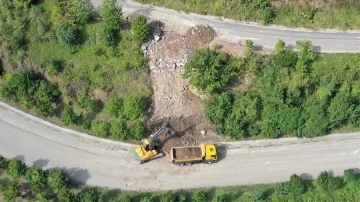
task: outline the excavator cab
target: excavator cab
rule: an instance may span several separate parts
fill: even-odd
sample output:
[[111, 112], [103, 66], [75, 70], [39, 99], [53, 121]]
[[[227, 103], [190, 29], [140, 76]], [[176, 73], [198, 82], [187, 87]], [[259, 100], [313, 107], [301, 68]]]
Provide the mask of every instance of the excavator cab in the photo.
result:
[[168, 130], [165, 129], [168, 129], [171, 133], [170, 138], [175, 135], [175, 131], [172, 127], [170, 123], [166, 122], [161, 127], [154, 135], [150, 135], [149, 138], [144, 138], [146, 139], [141, 140], [142, 144], [138, 146], [135, 150], [135, 157], [140, 163], [141, 164], [152, 159], [163, 156], [163, 153], [158, 151], [159, 144], [158, 139], [158, 138]]

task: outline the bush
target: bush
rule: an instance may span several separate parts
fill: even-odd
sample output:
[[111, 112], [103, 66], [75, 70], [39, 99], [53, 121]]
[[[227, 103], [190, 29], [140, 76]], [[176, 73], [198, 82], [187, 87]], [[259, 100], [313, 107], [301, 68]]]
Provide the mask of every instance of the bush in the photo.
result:
[[266, 195], [265, 191], [261, 190], [257, 190], [257, 192], [256, 190], [253, 196], [253, 200], [254, 202], [258, 202], [262, 201], [266, 199]]
[[7, 201], [12, 202], [10, 201], [15, 201], [15, 199], [21, 195], [21, 188], [20, 184], [16, 181], [13, 182], [9, 185], [11, 186], [8, 186], [5, 190], [3, 194], [4, 194], [4, 199]]
[[47, 179], [47, 183], [53, 190], [58, 192], [59, 190], [63, 188], [67, 188], [70, 183], [71, 178], [70, 178], [69, 174], [64, 171], [60, 169], [51, 169], [48, 173]]
[[146, 41], [149, 37], [150, 33], [150, 28], [145, 17], [141, 15], [140, 15], [136, 17], [132, 23], [132, 27], [131, 28], [133, 33], [136, 37], [142, 41]]
[[128, 134], [129, 132], [127, 126], [126, 121], [122, 119], [121, 119], [114, 121], [111, 125], [110, 132], [113, 138], [117, 140], [120, 139], [124, 139], [128, 138]]
[[347, 182], [352, 182], [357, 180], [358, 178], [357, 174], [355, 173], [354, 169], [346, 169], [348, 170], [344, 170], [344, 181]]
[[199, 191], [195, 191], [192, 195], [191, 200], [194, 202], [206, 202], [206, 199], [205, 192], [200, 190]]
[[77, 201], [80, 202], [98, 202], [100, 198], [99, 199], [99, 194], [96, 190], [92, 189], [91, 189], [87, 191], [79, 194], [77, 197]]
[[125, 194], [127, 195], [122, 195], [119, 200], [119, 202], [131, 202], [132, 200], [130, 199], [132, 199], [129, 195]]
[[78, 30], [74, 27], [67, 25], [60, 25], [56, 30], [56, 36], [60, 44], [65, 46], [69, 46], [76, 45], [78, 42], [79, 41]]
[[25, 176], [24, 175], [26, 171], [26, 165], [21, 160], [17, 159], [13, 159], [9, 161], [9, 163], [8, 167], [7, 172], [13, 179], [17, 179], [23, 176]]
[[154, 202], [154, 201], [153, 197], [149, 196], [144, 196], [146, 197], [141, 198], [140, 202]]
[[123, 112], [123, 100], [120, 99], [114, 96], [110, 98], [105, 105], [104, 110], [103, 108], [104, 113], [108, 115], [109, 117], [113, 117], [116, 118], [120, 116], [118, 115], [122, 116]]
[[287, 182], [286, 186], [288, 190], [288, 192], [294, 194], [292, 195], [298, 196], [302, 194], [306, 191], [306, 185], [305, 183], [298, 175], [294, 174], [290, 177], [290, 182]]
[[205, 112], [207, 119], [217, 126], [221, 126], [223, 125], [226, 118], [231, 110], [232, 104], [229, 95], [225, 92], [219, 95], [212, 98], [206, 106], [205, 111]]
[[37, 193], [39, 193], [40, 189], [46, 185], [46, 181], [47, 177], [45, 172], [40, 169], [39, 169], [35, 167], [30, 167], [26, 172], [25, 177], [30, 184], [33, 190]]
[[0, 155], [0, 169], [5, 168], [7, 168], [8, 164], [8, 162], [4, 157]]
[[64, 187], [62, 187], [58, 192], [57, 196], [59, 200], [59, 202], [73, 202], [75, 199], [74, 195], [68, 188]]
[[185, 78], [190, 78], [189, 83], [193, 86], [202, 91], [206, 92], [211, 93], [224, 87], [227, 85], [230, 79], [231, 71], [231, 67], [229, 64], [229, 56], [225, 54], [219, 54], [214, 50], [207, 49], [205, 50], [198, 50], [194, 56], [185, 65], [185, 72], [183, 76]]
[[145, 133], [145, 127], [144, 123], [140, 120], [136, 121], [130, 128], [130, 136], [129, 140], [131, 137], [131, 139], [140, 140], [144, 137]]
[[140, 117], [144, 112], [146, 108], [146, 104], [144, 100], [143, 100], [139, 97], [134, 95], [130, 95], [124, 99], [123, 106], [123, 112], [125, 117], [131, 120], [134, 120]]
[[65, 125], [76, 124], [78, 123], [78, 117], [73, 110], [72, 106], [67, 104], [62, 111], [61, 116], [61, 120]]
[[161, 196], [160, 201], [161, 202], [174, 202], [176, 201], [176, 197], [174, 195], [171, 191], [169, 191], [167, 192]]
[[99, 34], [100, 41], [104, 44], [108, 46], [112, 46], [116, 44], [117, 43], [119, 39], [119, 35], [121, 24], [122, 12], [121, 7], [119, 7], [116, 0], [104, 0], [101, 6], [101, 11], [100, 15], [102, 19], [102, 23], [100, 27]]
[[225, 199], [225, 195], [221, 194], [220, 195], [216, 195], [214, 199], [213, 198], [212, 202], [225, 202], [226, 200]]
[[96, 121], [92, 121], [91, 128], [91, 130], [96, 136], [101, 137], [107, 137], [109, 135], [110, 131], [110, 125], [109, 123], [105, 121], [95, 120]]

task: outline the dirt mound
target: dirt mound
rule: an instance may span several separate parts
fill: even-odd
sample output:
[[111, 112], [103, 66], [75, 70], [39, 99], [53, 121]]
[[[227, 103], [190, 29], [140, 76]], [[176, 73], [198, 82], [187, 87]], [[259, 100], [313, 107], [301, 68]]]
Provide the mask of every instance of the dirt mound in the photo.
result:
[[[165, 140], [163, 151], [167, 152], [174, 146], [196, 145], [205, 142], [214, 142], [214, 140], [219, 138], [213, 134], [214, 128], [204, 120], [203, 108], [200, 98], [189, 90], [189, 82], [181, 77], [184, 72], [184, 66], [196, 49], [203, 46], [207, 46], [213, 39], [216, 35], [215, 31], [211, 28], [206, 26], [198, 26], [188, 30], [186, 37], [171, 31], [156, 32], [153, 40], [143, 45], [142, 50], [149, 60], [150, 76], [154, 93], [152, 98], [153, 100], [150, 119], [147, 124], [151, 131], [155, 132], [165, 121], [169, 121], [178, 134], [173, 138], [166, 140], [166, 136], [162, 136], [159, 140]], [[201, 134], [201, 131], [208, 131], [205, 135]], [[162, 27], [155, 23], [153, 27]]]
[[216, 32], [212, 27], [205, 25], [198, 25], [195, 27], [193, 27], [188, 30], [185, 37], [186, 41], [186, 46], [189, 55], [193, 55], [198, 48], [206, 46], [217, 36]]

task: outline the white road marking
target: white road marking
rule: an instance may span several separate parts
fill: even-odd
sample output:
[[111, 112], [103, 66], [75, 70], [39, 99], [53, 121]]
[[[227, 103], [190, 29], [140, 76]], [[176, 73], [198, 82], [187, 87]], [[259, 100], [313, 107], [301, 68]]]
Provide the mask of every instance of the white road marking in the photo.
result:
[[359, 152], [359, 150], [357, 150], [352, 153], [353, 154], [355, 154]]

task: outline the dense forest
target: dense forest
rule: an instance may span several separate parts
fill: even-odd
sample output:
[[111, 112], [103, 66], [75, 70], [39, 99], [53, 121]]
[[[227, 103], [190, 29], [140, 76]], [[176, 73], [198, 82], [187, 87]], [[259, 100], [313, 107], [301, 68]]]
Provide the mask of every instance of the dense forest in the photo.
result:
[[182, 1], [160, 0], [135, 0], [141, 3], [154, 5], [162, 7], [166, 7], [187, 12], [192, 12], [207, 15], [212, 15], [243, 21], [254, 21], [263, 24], [274, 24], [283, 25], [291, 27], [300, 27], [316, 29], [323, 28], [331, 28], [349, 30], [360, 29], [360, 2], [356, 0], [337, 0], [333, 1], [323, 0], [304, 1], [290, 0], [286, 1], [272, 0], [240, 0], [236, 1], [216, 0], [200, 0]]
[[310, 201], [314, 202], [333, 201], [359, 201], [360, 197], [360, 175], [355, 173], [353, 169], [346, 169], [342, 177], [333, 177], [331, 173], [326, 172], [322, 172], [312, 181], [304, 180], [295, 174], [291, 176], [289, 181], [275, 184], [217, 188], [184, 190], [161, 192], [125, 191], [127, 190], [110, 190], [102, 188], [84, 186], [72, 180], [69, 174], [63, 170], [59, 169], [54, 169], [44, 170], [34, 167], [29, 167], [21, 161], [17, 159], [8, 160], [0, 155], [0, 200], [11, 202], [21, 198], [27, 201], [33, 201], [48, 202], [52, 201], [67, 202], [191, 202], [221, 202], [232, 201], [261, 202], [272, 201], [276, 202], [293, 201]]
[[[273, 53], [266, 55], [255, 54], [252, 50], [254, 44], [250, 41], [246, 42], [245, 57], [235, 57], [222, 53], [218, 53], [216, 47], [212, 49], [200, 50], [186, 65], [184, 77], [191, 79], [189, 83], [209, 96], [205, 103], [207, 119], [217, 126], [218, 132], [235, 139], [260, 135], [266, 138], [275, 138], [287, 135], [302, 137], [313, 137], [323, 135], [335, 129], [348, 125], [359, 127], [360, 123], [359, 93], [360, 89], [359, 77], [360, 59], [360, 54], [314, 54], [311, 41], [297, 41], [298, 52], [285, 49], [285, 43], [280, 39]], [[247, 84], [241, 83], [247, 79], [252, 81]]]
[[141, 43], [149, 38], [150, 28], [145, 18], [141, 16], [136, 17], [131, 23], [122, 18], [122, 11], [115, 0], [103, 0], [100, 14], [95, 13], [90, 0], [63, 0], [59, 1], [51, 0], [44, 1], [30, 0], [0, 0], [0, 89], [0, 93], [3, 98], [12, 100], [28, 109], [32, 109], [39, 115], [43, 117], [55, 117], [59, 124], [67, 125], [103, 137], [110, 137], [114, 139], [141, 139], [145, 130], [146, 113], [152, 92], [149, 86], [147, 61], [140, 48]]

